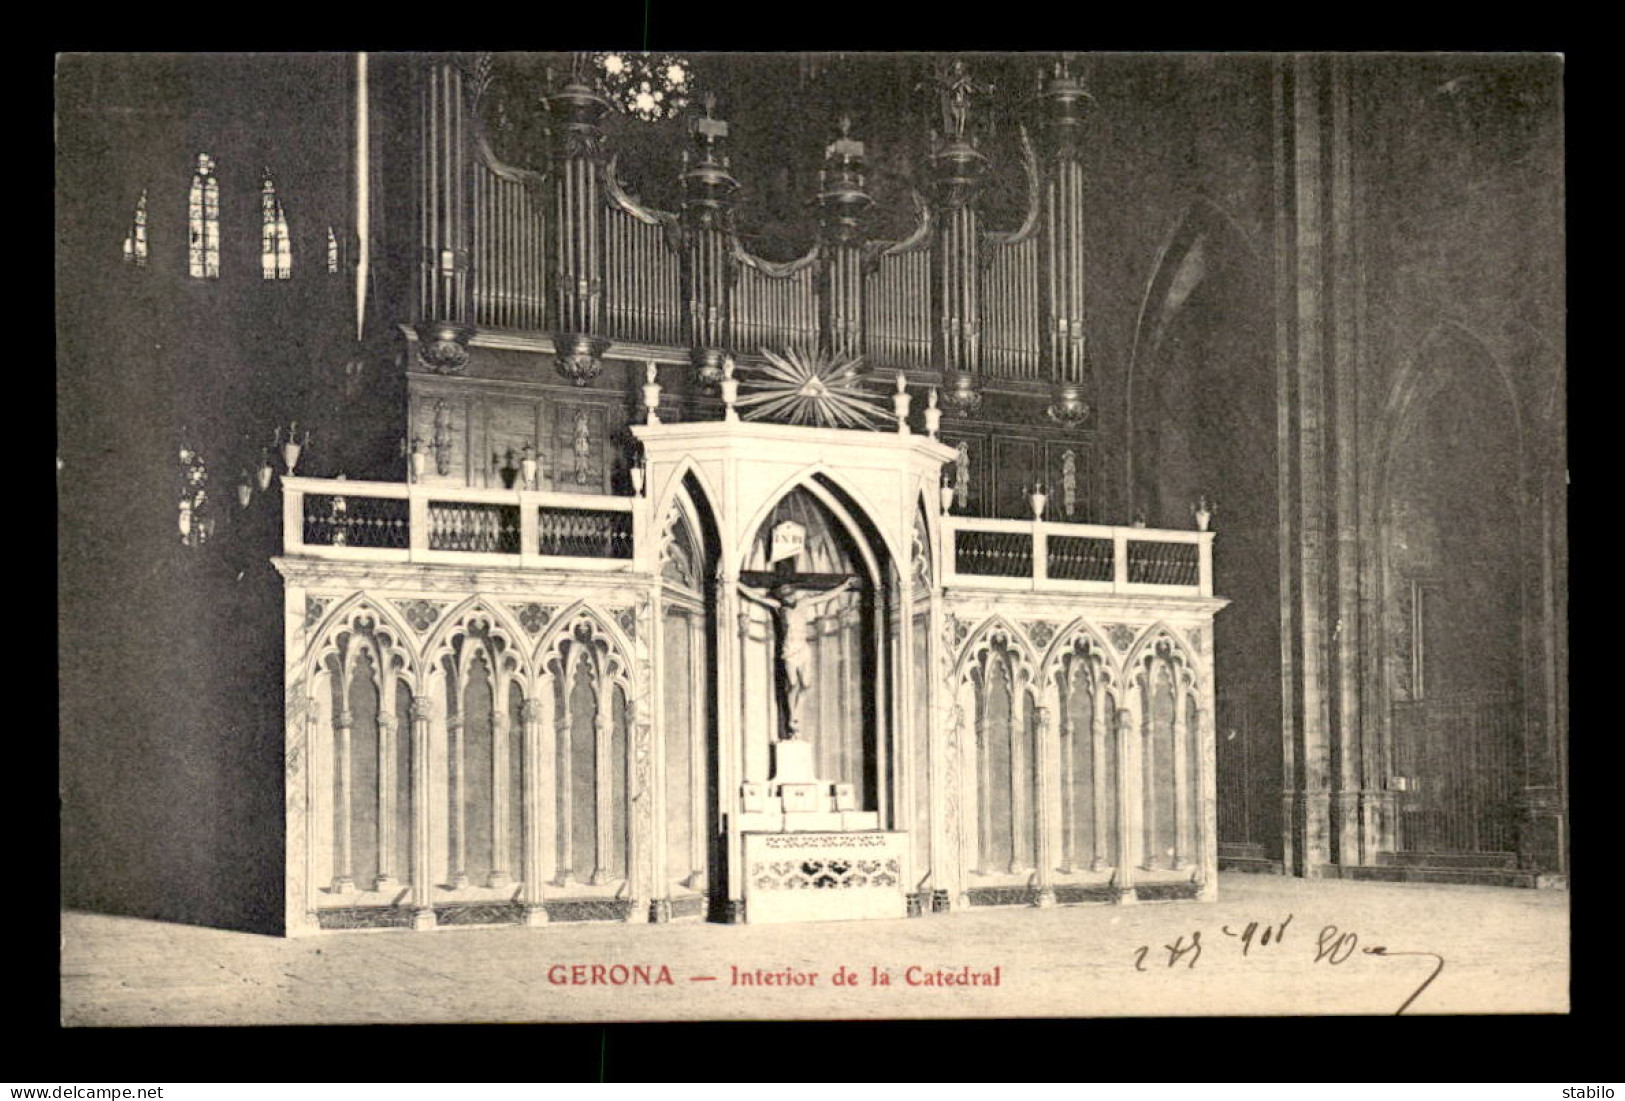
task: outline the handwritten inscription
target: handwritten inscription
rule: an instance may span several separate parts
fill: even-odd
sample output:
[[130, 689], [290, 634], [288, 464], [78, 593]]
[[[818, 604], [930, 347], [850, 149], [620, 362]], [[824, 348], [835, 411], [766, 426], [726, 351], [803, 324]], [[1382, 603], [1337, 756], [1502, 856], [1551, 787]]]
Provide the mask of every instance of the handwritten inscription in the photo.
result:
[[[1406, 956], [1429, 957], [1437, 962], [1433, 970], [1399, 1007], [1395, 1015], [1402, 1015], [1442, 972], [1445, 961], [1440, 954], [1424, 951], [1395, 951], [1383, 945], [1361, 946], [1358, 934], [1352, 931], [1343, 931], [1334, 925], [1325, 925], [1319, 932], [1315, 940], [1313, 963], [1334, 967], [1344, 963], [1354, 954], [1387, 958]], [[1284, 920], [1274, 924], [1262, 924], [1253, 920], [1236, 930], [1227, 925], [1221, 927], [1221, 933], [1239, 943], [1242, 957], [1248, 957], [1253, 949], [1280, 948], [1294, 915], [1288, 914]], [[1159, 946], [1166, 955], [1166, 966], [1170, 969], [1182, 964], [1187, 970], [1195, 968], [1203, 949], [1200, 930], [1193, 930], [1188, 941], [1182, 933], [1173, 943]], [[1147, 971], [1146, 959], [1152, 952], [1152, 945], [1142, 945], [1132, 952], [1135, 970], [1142, 972]]]

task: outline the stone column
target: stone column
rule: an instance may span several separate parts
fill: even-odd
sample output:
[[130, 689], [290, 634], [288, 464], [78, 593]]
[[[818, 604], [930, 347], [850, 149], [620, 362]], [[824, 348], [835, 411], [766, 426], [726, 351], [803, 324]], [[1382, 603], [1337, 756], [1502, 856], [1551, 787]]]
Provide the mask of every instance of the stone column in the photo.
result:
[[1190, 808], [1193, 803], [1188, 763], [1188, 736], [1186, 711], [1187, 701], [1176, 676], [1174, 690], [1173, 738], [1173, 766], [1174, 790], [1173, 802], [1174, 850], [1172, 866], [1176, 871], [1190, 867]]
[[[647, 801], [648, 836], [643, 840], [649, 847], [649, 858], [646, 862], [650, 897], [649, 921], [661, 922], [671, 920], [672, 871], [669, 867], [667, 812], [668, 782], [666, 749], [665, 677], [677, 671], [666, 669], [665, 622], [662, 613], [662, 587], [657, 579], [651, 589], [645, 606], [647, 630], [640, 631], [638, 642], [647, 648], [649, 660], [640, 666], [648, 673], [633, 707], [641, 738], [646, 742], [648, 787], [633, 798]], [[635, 821], [636, 801], [627, 810]], [[634, 772], [641, 766], [634, 751]]]
[[1118, 902], [1125, 904], [1137, 902], [1134, 890], [1134, 873], [1138, 856], [1136, 852], [1139, 826], [1144, 810], [1140, 797], [1142, 788], [1139, 747], [1141, 741], [1132, 709], [1124, 708], [1117, 712], [1117, 736], [1119, 749], [1118, 797], [1117, 801], [1119, 852], [1114, 880], [1119, 893]]
[[1072, 714], [1073, 693], [1076, 689], [1076, 678], [1070, 671], [1065, 674], [1066, 692], [1058, 694], [1059, 794], [1061, 833], [1060, 871], [1064, 874], [1072, 873], [1076, 854], [1074, 755]]
[[465, 754], [464, 720], [462, 715], [448, 715], [447, 722], [449, 760], [448, 779], [451, 801], [451, 842], [448, 852], [448, 884], [453, 890], [469, 886], [465, 867], [466, 851], [466, 802], [464, 776]]
[[[985, 704], [988, 694], [988, 686], [984, 683], [980, 688], [984, 702], [983, 708], [975, 712], [975, 754], [977, 770], [976, 809], [978, 836], [978, 852], [975, 867], [978, 874], [986, 875], [991, 872], [992, 836], [992, 819], [989, 809], [991, 789], [990, 732]], [[977, 690], [973, 679], [973, 692]]]
[[510, 752], [506, 689], [494, 693], [492, 729], [491, 867], [487, 883], [491, 888], [504, 888], [512, 882], [509, 870], [510, 860]]
[[568, 660], [561, 658], [561, 675], [563, 679], [562, 708], [556, 728], [556, 736], [560, 774], [557, 778], [556, 797], [553, 801], [557, 809], [557, 836], [552, 842], [557, 855], [557, 874], [554, 883], [560, 887], [566, 886], [572, 878], [574, 853], [573, 842], [574, 757], [572, 704], [573, 694], [573, 666]]
[[[1110, 704], [1098, 673], [1094, 680], [1091, 702], [1091, 733], [1093, 844], [1091, 871], [1103, 871], [1108, 865], [1107, 854], [1108, 850], [1107, 841], [1109, 826], [1106, 815], [1106, 744]], [[1119, 847], [1124, 843], [1119, 831]], [[1119, 771], [1123, 768], [1120, 754]], [[1119, 853], [1118, 866], [1122, 863]]]
[[521, 715], [523, 726], [522, 759], [522, 800], [524, 815], [524, 829], [521, 872], [523, 884], [521, 898], [526, 926], [535, 926], [547, 923], [543, 886], [550, 872], [547, 846], [553, 838], [554, 827], [552, 811], [553, 767], [550, 751], [552, 747], [544, 743], [543, 702], [535, 697], [523, 700]]
[[377, 717], [378, 729], [378, 775], [377, 873], [373, 889], [380, 891], [390, 888], [395, 882], [393, 863], [395, 846], [397, 730], [397, 721], [395, 715], [384, 709], [393, 706], [393, 691], [381, 697], [382, 706]]
[[338, 789], [336, 813], [336, 866], [331, 888], [334, 894], [354, 890], [352, 849], [351, 733], [353, 722], [352, 714], [347, 707], [335, 717], [335, 756], [338, 767]]
[[415, 696], [411, 704], [412, 737], [411, 773], [412, 811], [412, 867], [411, 871], [413, 927], [417, 929], [433, 928], [437, 922], [433, 907], [432, 830], [430, 808], [431, 803], [429, 751], [431, 710], [431, 697]]
[[315, 752], [321, 745], [320, 726], [322, 719], [317, 702], [313, 697], [307, 701], [305, 722], [304, 783], [304, 807], [305, 859], [303, 880], [304, 888], [304, 902], [299, 912], [301, 916], [309, 912], [313, 925], [319, 886], [314, 879], [317, 864], [316, 847], [332, 828], [331, 814], [327, 823], [320, 823], [315, 819], [319, 802], [314, 798], [315, 787], [324, 772]]
[[684, 616], [689, 632], [689, 667], [685, 672], [689, 694], [689, 815], [690, 829], [689, 874], [683, 884], [691, 890], [704, 890], [706, 882], [708, 814], [707, 807], [705, 714], [708, 685], [705, 673], [706, 643], [702, 613]]
[[[892, 732], [895, 749], [894, 784], [895, 796], [892, 829], [908, 830], [912, 839], [916, 819], [913, 724], [924, 717], [915, 715], [914, 679], [916, 675], [913, 634], [915, 625], [912, 592], [912, 569], [900, 569], [896, 638], [891, 651], [897, 655], [898, 676], [892, 682], [896, 721]], [[912, 894], [918, 881], [914, 868], [918, 851], [918, 838], [904, 848], [909, 858], [905, 864], [906, 881], [904, 889]]]
[[1036, 794], [1037, 805], [1035, 851], [1038, 890], [1033, 904], [1040, 907], [1052, 906], [1055, 902], [1053, 879], [1052, 798], [1059, 799], [1051, 768], [1053, 716], [1052, 708], [1040, 705], [1036, 710], [1035, 752]]
[[1140, 743], [1141, 747], [1140, 765], [1142, 820], [1142, 868], [1155, 871], [1158, 865], [1156, 826], [1157, 822], [1155, 728], [1155, 662], [1147, 672], [1145, 682], [1141, 687]]
[[719, 759], [717, 765], [719, 795], [724, 811], [723, 825], [726, 832], [726, 917], [731, 922], [743, 919], [741, 854], [738, 831], [734, 826], [740, 806], [739, 770], [741, 698], [738, 690], [742, 640], [738, 631], [739, 603], [737, 574], [719, 565], [716, 575], [716, 600], [718, 629], [718, 739]]
[[605, 677], [600, 673], [594, 722], [594, 820], [595, 866], [589, 882], [594, 886], [607, 884], [612, 877], [614, 796], [613, 771], [613, 692]]
[[1027, 739], [1031, 723], [1028, 718], [1030, 713], [1025, 705], [1025, 693], [1012, 674], [1010, 738], [1011, 854], [1008, 869], [1009, 873], [1019, 873], [1027, 868], [1022, 859], [1028, 836], [1030, 793], [1025, 773], [1027, 769]]

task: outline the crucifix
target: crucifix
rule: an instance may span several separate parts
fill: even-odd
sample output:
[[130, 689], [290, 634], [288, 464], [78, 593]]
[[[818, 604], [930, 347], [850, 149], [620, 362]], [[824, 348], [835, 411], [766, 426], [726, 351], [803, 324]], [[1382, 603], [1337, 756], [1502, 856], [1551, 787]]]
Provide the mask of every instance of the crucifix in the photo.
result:
[[776, 630], [775, 664], [779, 691], [783, 704], [785, 740], [795, 740], [802, 727], [802, 707], [806, 693], [811, 688], [810, 649], [806, 635], [818, 607], [860, 584], [860, 579], [852, 575], [796, 573], [792, 559], [775, 562], [773, 569], [766, 571], [741, 571], [740, 590], [744, 596], [770, 609], [774, 615]]

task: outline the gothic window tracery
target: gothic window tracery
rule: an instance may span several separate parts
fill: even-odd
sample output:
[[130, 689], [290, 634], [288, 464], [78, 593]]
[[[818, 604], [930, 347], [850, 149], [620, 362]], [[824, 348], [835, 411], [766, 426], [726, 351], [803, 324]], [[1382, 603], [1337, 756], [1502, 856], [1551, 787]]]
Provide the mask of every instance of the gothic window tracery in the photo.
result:
[[214, 158], [206, 153], [199, 152], [189, 194], [188, 207], [189, 232], [188, 273], [193, 278], [218, 279], [220, 272], [220, 220], [219, 187]]
[[291, 244], [288, 224], [283, 205], [270, 172], [267, 168], [263, 174], [261, 207], [262, 211], [262, 240], [261, 251], [262, 277], [266, 280], [285, 280], [291, 278]]
[[146, 268], [148, 257], [147, 222], [147, 191], [143, 188], [137, 200], [132, 219], [129, 233], [124, 240], [122, 252], [125, 264], [138, 268]]
[[693, 78], [687, 63], [672, 55], [622, 52], [604, 52], [593, 57], [599, 78], [610, 98], [621, 111], [644, 121], [655, 121], [673, 117], [686, 107]]

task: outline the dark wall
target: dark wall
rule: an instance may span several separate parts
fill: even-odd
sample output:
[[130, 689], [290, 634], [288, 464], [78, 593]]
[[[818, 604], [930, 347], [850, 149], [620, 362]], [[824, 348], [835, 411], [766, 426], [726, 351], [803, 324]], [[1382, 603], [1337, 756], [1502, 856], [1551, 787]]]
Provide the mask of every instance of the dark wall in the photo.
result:
[[[281, 925], [281, 585], [268, 559], [280, 548], [280, 504], [274, 487], [242, 509], [235, 500], [238, 474], [255, 467], [274, 430], [326, 404], [343, 375], [349, 274], [326, 271], [326, 229], [332, 224], [350, 256], [345, 126], [347, 73], [343, 56], [229, 58], [64, 56], [58, 70], [57, 254], [58, 274], [59, 621], [63, 902], [69, 905], [266, 931]], [[192, 281], [186, 274], [187, 193], [198, 152], [214, 155], [221, 188], [221, 278]], [[206, 461], [217, 526], [212, 541], [194, 550], [183, 546], [177, 522], [182, 434]], [[294, 278], [263, 282], [259, 263], [261, 169], [273, 172], [293, 234]], [[142, 188], [147, 189], [150, 259], [144, 270], [125, 266], [119, 251]], [[322, 470], [322, 432], [310, 447], [312, 469]]]

